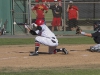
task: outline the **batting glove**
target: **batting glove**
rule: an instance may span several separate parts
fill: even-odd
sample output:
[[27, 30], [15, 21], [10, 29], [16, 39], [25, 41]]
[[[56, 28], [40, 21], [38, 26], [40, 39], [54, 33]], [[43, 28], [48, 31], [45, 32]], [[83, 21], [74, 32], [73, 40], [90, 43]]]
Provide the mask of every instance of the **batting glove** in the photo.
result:
[[37, 27], [37, 24], [33, 23], [30, 25]]
[[28, 29], [28, 27], [29, 26], [25, 25], [25, 28]]

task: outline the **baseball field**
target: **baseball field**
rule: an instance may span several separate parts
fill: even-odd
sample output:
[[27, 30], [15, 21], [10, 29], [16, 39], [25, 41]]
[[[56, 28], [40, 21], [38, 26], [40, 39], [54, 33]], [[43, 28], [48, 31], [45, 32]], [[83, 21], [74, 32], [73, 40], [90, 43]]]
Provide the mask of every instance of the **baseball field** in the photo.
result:
[[40, 46], [39, 51], [40, 52], [39, 56], [29, 56], [29, 53], [33, 51], [34, 51], [34, 38], [0, 38], [0, 75], [100, 75], [100, 53], [98, 52], [89, 52], [88, 50], [90, 47], [91, 46], [95, 45], [94, 40], [93, 42], [92, 38], [86, 37], [77, 37], [73, 38], [58, 38], [59, 40], [59, 44], [58, 48], [62, 48], [63, 47], [67, 49], [69, 53], [69, 54], [66, 55], [61, 52], [60, 52], [56, 54], [48, 54], [48, 47], [43, 45]]

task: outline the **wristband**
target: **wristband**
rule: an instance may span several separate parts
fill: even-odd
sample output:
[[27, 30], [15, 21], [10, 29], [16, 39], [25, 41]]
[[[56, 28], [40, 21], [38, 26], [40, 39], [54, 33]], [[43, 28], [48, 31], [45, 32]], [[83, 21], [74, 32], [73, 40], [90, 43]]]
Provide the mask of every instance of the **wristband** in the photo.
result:
[[87, 34], [85, 32], [81, 32], [82, 36], [83, 35]]

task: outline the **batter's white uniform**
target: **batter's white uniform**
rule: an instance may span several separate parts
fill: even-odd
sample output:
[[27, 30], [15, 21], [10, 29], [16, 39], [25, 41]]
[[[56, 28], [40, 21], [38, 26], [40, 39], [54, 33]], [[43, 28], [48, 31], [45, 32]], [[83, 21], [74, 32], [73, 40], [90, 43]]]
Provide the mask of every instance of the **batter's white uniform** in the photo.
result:
[[58, 40], [53, 32], [44, 24], [42, 26], [41, 24], [42, 30], [41, 31], [37, 30], [35, 32], [39, 35], [34, 39], [37, 41], [42, 44], [47, 45], [45, 46], [49, 46], [49, 53], [55, 53], [53, 51], [55, 50], [58, 45]]

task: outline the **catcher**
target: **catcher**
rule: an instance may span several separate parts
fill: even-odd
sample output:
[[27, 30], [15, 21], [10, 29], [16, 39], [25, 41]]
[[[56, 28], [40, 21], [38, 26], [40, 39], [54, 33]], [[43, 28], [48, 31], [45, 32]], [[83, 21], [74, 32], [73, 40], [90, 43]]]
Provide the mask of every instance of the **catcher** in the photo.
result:
[[51, 54], [55, 54], [57, 52], [63, 52], [64, 54], [68, 54], [68, 51], [64, 48], [56, 49], [56, 48], [58, 45], [58, 40], [53, 32], [51, 32], [51, 30], [44, 24], [44, 20], [42, 19], [38, 19], [34, 22], [36, 23], [31, 24], [36, 28], [36, 30], [30, 29], [26, 24], [25, 26], [26, 30], [27, 28], [29, 32], [33, 35], [37, 35], [35, 39], [35, 52], [28, 54], [31, 56], [35, 56], [39, 55], [38, 49], [39, 51], [40, 44], [44, 44], [44, 45], [48, 46], [49, 50], [48, 48], [48, 53]]
[[89, 33], [83, 32], [81, 28], [79, 26], [76, 30], [76, 34], [81, 34], [85, 36], [92, 37], [95, 42], [96, 43], [97, 43], [95, 46], [91, 46], [90, 49], [91, 52], [100, 52], [100, 23], [98, 22], [96, 22], [94, 26], [96, 30], [95, 31], [94, 33]]

